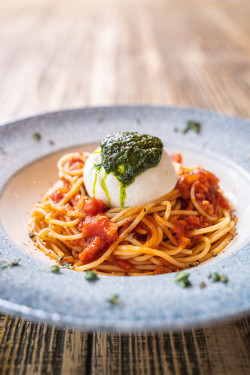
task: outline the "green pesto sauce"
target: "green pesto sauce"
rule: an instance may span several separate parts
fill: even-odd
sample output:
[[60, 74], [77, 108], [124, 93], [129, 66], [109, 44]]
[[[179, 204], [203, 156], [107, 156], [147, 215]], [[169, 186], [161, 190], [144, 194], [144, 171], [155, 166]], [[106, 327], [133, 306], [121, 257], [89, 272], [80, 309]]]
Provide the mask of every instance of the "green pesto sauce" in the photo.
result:
[[[150, 168], [157, 166], [159, 163], [162, 155], [163, 145], [160, 139], [156, 137], [135, 132], [124, 132], [102, 138], [101, 145], [102, 164], [107, 174], [112, 173], [116, 176], [120, 183], [120, 203], [123, 208], [126, 195], [126, 187], [131, 184], [138, 175]], [[108, 192], [105, 183], [105, 192], [107, 196]]]
[[120, 203], [121, 207], [124, 207], [124, 204], [126, 196], [126, 186], [124, 184], [120, 182]]
[[107, 188], [106, 183], [105, 181], [107, 177], [107, 173], [105, 171], [105, 175], [101, 180], [100, 185], [105, 193], [108, 200], [108, 206], [110, 206], [110, 198], [109, 193]]

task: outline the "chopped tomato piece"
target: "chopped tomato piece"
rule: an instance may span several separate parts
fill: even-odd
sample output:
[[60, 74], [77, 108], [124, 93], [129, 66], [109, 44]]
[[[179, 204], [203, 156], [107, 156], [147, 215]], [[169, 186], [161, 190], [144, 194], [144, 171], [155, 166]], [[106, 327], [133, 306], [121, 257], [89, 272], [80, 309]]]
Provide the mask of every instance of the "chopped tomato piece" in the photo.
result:
[[61, 259], [61, 264], [65, 263], [69, 263], [68, 262], [72, 264], [76, 263], [77, 261], [76, 259], [71, 256], [64, 256], [62, 260]]
[[81, 254], [80, 252], [79, 259], [84, 263], [82, 264], [86, 264], [96, 260], [102, 255], [103, 251], [101, 251], [105, 248], [106, 244], [106, 241], [103, 239], [97, 236], [92, 239], [92, 240], [85, 248]]
[[222, 207], [228, 209], [230, 208], [228, 202], [224, 196], [219, 192], [219, 179], [214, 175], [210, 172], [202, 169], [196, 169], [191, 172], [180, 176], [176, 188], [181, 192], [183, 200], [190, 198], [190, 190], [194, 184], [195, 190], [195, 197], [202, 209], [211, 216], [216, 215], [216, 205], [218, 204]]
[[64, 188], [60, 188], [58, 189], [57, 189], [53, 192], [50, 194], [50, 199], [55, 203], [59, 203], [64, 197], [68, 191], [68, 189]]
[[118, 267], [119, 265], [119, 267], [124, 269], [126, 271], [130, 271], [133, 267], [133, 266], [129, 261], [121, 259], [117, 259], [115, 262]]
[[118, 227], [118, 226], [105, 216], [97, 215], [99, 216], [91, 216], [93, 217], [88, 216], [85, 220], [83, 224], [82, 232], [83, 234], [83, 238], [88, 237], [94, 237], [98, 236], [105, 240], [108, 243], [110, 243], [117, 239], [118, 235], [117, 233]]
[[106, 208], [106, 206], [103, 201], [94, 197], [90, 198], [92, 199], [87, 199], [85, 200], [83, 209], [84, 213], [85, 213], [90, 216], [95, 216], [100, 213], [104, 212]]
[[182, 163], [182, 155], [179, 153], [175, 153], [171, 155], [171, 158], [173, 162]]
[[85, 264], [93, 261], [99, 258], [108, 247], [113, 242], [118, 238], [118, 226], [105, 216], [98, 215], [96, 216], [87, 216], [85, 220], [82, 225], [82, 231], [83, 237], [78, 244], [84, 249], [79, 256], [80, 260]]
[[201, 216], [194, 216], [190, 215], [185, 218], [186, 223], [187, 222], [189, 230], [191, 230], [203, 228], [210, 226], [211, 226], [211, 221], [205, 217]]

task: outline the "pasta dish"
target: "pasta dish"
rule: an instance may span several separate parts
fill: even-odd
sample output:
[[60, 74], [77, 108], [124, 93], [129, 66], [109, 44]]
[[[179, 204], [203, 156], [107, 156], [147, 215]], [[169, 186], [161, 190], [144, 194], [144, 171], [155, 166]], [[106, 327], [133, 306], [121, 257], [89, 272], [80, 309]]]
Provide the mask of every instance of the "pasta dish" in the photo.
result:
[[[152, 172], [156, 173], [163, 157], [163, 149], [160, 144], [146, 145], [151, 151], [150, 160], [154, 165], [145, 164], [145, 153], [138, 153], [138, 160], [144, 160], [143, 167], [137, 160], [135, 164], [139, 168], [135, 175], [124, 175], [128, 169], [126, 162], [117, 159], [117, 168], [110, 171], [105, 164], [105, 147], [114, 147], [110, 139], [106, 143], [102, 142], [101, 147], [92, 154], [79, 152], [65, 154], [58, 162], [59, 179], [47, 192], [42, 201], [35, 205], [29, 225], [29, 231], [38, 248], [61, 265], [80, 271], [92, 270], [100, 274], [111, 275], [155, 275], [173, 272], [195, 266], [219, 254], [233, 238], [237, 219], [232, 213], [232, 207], [219, 188], [219, 180], [215, 175], [201, 167], [183, 167], [181, 154], [175, 154], [167, 159], [169, 173], [164, 184], [167, 191], [160, 191], [154, 199], [146, 200], [144, 192], [161, 185], [159, 179], [149, 177]], [[125, 203], [130, 199], [130, 189], [144, 174], [146, 179], [142, 181], [144, 187], [142, 193], [138, 195], [138, 204], [131, 205]], [[112, 194], [108, 184], [108, 175], [116, 179], [120, 194], [117, 203], [112, 204]], [[92, 156], [102, 162], [87, 166]], [[122, 156], [112, 152], [112, 160], [116, 160], [114, 156]], [[99, 189], [105, 199], [98, 196]], [[152, 153], [157, 148], [158, 155]], [[134, 200], [135, 195], [132, 191], [131, 196]], [[145, 202], [141, 202], [141, 194]], [[133, 152], [137, 151], [133, 145]], [[87, 186], [91, 180], [91, 187]], [[90, 169], [92, 174], [90, 179]]]

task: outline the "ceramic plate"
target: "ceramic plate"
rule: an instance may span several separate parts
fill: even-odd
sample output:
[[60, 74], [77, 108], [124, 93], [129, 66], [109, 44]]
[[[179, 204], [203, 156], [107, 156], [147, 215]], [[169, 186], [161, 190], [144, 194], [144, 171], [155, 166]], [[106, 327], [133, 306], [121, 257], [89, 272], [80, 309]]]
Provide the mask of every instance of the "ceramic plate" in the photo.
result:
[[[201, 110], [145, 106], [147, 107], [112, 107], [80, 109], [46, 114], [0, 126], [0, 260], [10, 262], [19, 259], [19, 266], [0, 269], [0, 310], [34, 320], [89, 330], [100, 329], [122, 331], [145, 331], [177, 329], [197, 326], [238, 317], [245, 315], [250, 312], [250, 252], [249, 229], [250, 207], [250, 177], [248, 173], [250, 169], [250, 121]], [[191, 287], [183, 289], [174, 282], [175, 274], [138, 277], [121, 277], [101, 276], [98, 281], [91, 283], [84, 279], [84, 274], [63, 268], [59, 274], [54, 274], [48, 269], [42, 269], [55, 263], [35, 248], [28, 236], [27, 223], [34, 203], [39, 200], [57, 177], [56, 161], [64, 153], [72, 150], [87, 151], [93, 150], [103, 136], [120, 131], [135, 131], [155, 135], [161, 138], [169, 153], [181, 152], [186, 166], [199, 164], [217, 175], [224, 193], [234, 205], [238, 219], [237, 234], [233, 240], [220, 255], [208, 262], [190, 270]], [[199, 135], [192, 131], [182, 133], [188, 120], [198, 121], [202, 126]], [[214, 271], [227, 275], [228, 283], [213, 283], [207, 276]], [[114, 293], [119, 295], [119, 305], [112, 305], [107, 301]], [[33, 136], [37, 131], [41, 136], [40, 140]], [[206, 288], [199, 288], [202, 281], [206, 284]]]

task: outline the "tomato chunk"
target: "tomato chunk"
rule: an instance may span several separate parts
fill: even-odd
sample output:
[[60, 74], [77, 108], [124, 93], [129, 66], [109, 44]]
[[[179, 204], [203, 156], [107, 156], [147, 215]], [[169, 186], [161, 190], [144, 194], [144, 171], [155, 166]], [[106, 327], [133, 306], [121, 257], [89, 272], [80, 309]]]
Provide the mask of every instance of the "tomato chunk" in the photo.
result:
[[103, 253], [102, 251], [104, 248], [106, 244], [106, 241], [103, 239], [97, 236], [98, 237], [94, 237], [91, 241], [85, 248], [83, 252], [79, 255], [79, 259], [84, 263], [82, 264], [86, 264], [98, 259], [102, 254]]
[[79, 258], [84, 264], [91, 262], [99, 258], [103, 253], [110, 245], [113, 242], [118, 238], [118, 226], [105, 216], [99, 215], [95, 216], [87, 216], [85, 220], [82, 225], [82, 231], [83, 237], [81, 240], [81, 245], [85, 249], [80, 253]]
[[99, 215], [91, 217], [89, 215], [84, 221], [82, 230], [83, 238], [88, 237], [94, 237], [98, 236], [105, 240], [108, 243], [110, 243], [117, 239], [118, 236], [117, 233], [118, 226], [105, 216]]
[[219, 188], [219, 179], [214, 175], [210, 172], [202, 169], [197, 168], [191, 172], [180, 176], [176, 188], [181, 192], [183, 200], [190, 198], [190, 191], [193, 185], [195, 186], [195, 197], [202, 209], [211, 216], [216, 214], [216, 205], [218, 204], [225, 209], [229, 209], [230, 207], [226, 198], [220, 193]]
[[68, 191], [68, 189], [64, 188], [60, 188], [58, 189], [57, 189], [50, 194], [50, 199], [54, 202], [52, 203], [56, 203], [56, 204], [60, 202], [64, 197]]
[[173, 162], [182, 163], [182, 155], [179, 153], [175, 153], [171, 155], [171, 158]]
[[130, 271], [133, 267], [133, 266], [129, 261], [121, 259], [118, 259], [115, 261], [117, 266], [119, 266], [119, 267], [124, 269], [126, 271]]
[[94, 197], [93, 197], [90, 199], [88, 198], [85, 200], [83, 209], [84, 213], [85, 213], [90, 216], [95, 216], [100, 213], [104, 212], [106, 208], [106, 206], [103, 201]]

